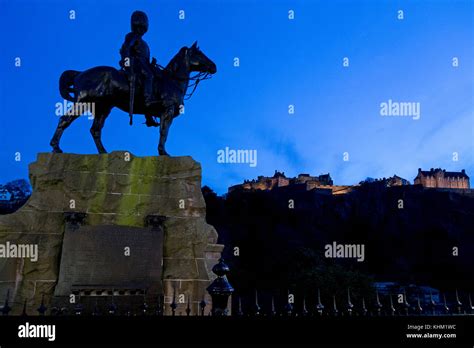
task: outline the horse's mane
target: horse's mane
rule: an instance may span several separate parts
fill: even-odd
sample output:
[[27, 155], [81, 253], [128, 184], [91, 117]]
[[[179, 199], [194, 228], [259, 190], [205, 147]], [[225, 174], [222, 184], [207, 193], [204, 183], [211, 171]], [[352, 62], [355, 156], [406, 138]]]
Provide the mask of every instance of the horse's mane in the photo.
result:
[[184, 53], [187, 48], [187, 47], [183, 46], [178, 52], [170, 61], [167, 65], [164, 70], [168, 73], [170, 74], [174, 74], [176, 71], [178, 67], [178, 64]]

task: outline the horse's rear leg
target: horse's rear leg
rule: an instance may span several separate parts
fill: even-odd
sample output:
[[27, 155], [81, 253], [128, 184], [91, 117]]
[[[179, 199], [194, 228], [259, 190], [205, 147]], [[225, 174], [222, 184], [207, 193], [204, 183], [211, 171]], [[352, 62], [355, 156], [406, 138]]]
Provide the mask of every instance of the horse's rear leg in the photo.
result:
[[60, 140], [63, 133], [65, 129], [69, 127], [72, 122], [80, 116], [76, 115], [63, 115], [65, 116], [61, 116], [58, 125], [54, 134], [50, 142], [51, 147], [52, 146], [54, 154], [55, 153], [62, 153], [62, 151], [59, 146]]
[[96, 145], [98, 152], [102, 154], [107, 153], [107, 152], [102, 143], [101, 139], [101, 135], [102, 129], [105, 123], [105, 121], [108, 116], [110, 112], [111, 108], [107, 108], [109, 109], [104, 109], [100, 110], [94, 115], [94, 119], [93, 124], [90, 130], [92, 136]]

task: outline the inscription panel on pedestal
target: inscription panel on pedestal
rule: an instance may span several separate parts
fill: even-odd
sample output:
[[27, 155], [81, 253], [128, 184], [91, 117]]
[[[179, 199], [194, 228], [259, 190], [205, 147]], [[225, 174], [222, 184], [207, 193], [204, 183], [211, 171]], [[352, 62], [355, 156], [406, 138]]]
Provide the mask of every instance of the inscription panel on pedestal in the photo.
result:
[[100, 226], [81, 226], [77, 228], [66, 227], [63, 244], [58, 283], [55, 290], [55, 296], [69, 296], [73, 289], [113, 289], [117, 290], [126, 289], [144, 289], [149, 293], [162, 293], [163, 229], [142, 228], [122, 226], [98, 225]]

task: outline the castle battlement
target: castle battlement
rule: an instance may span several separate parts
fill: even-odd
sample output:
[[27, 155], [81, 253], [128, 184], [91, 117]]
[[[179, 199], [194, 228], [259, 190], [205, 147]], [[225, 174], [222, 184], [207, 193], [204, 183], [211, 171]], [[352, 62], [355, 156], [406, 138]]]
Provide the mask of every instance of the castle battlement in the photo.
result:
[[[300, 188], [304, 186], [307, 191], [316, 190], [330, 192], [334, 195], [350, 193], [356, 187], [364, 185], [373, 185], [381, 187], [390, 187], [411, 185], [409, 181], [394, 174], [392, 177], [376, 179], [368, 178], [357, 185], [334, 185], [333, 181], [329, 173], [316, 176], [303, 173], [295, 177], [286, 177], [284, 172], [275, 170], [274, 175], [270, 177], [261, 175], [252, 180], [246, 180], [242, 183], [229, 187], [228, 192], [241, 191], [253, 191], [260, 190], [267, 191], [282, 187], [294, 187], [298, 186]], [[426, 188], [431, 188], [455, 190], [470, 190], [470, 185], [469, 178], [464, 169], [460, 172], [449, 172], [440, 168], [423, 171], [419, 168], [417, 177], [414, 180], [414, 185], [421, 185]]]
[[272, 177], [262, 176], [258, 176], [256, 180], [245, 180], [243, 184], [240, 184], [229, 187], [228, 193], [238, 190], [271, 190], [278, 187], [282, 187], [298, 185], [306, 185], [306, 190], [311, 190], [315, 188], [328, 188], [334, 185], [329, 173], [316, 176], [312, 176], [308, 174], [300, 174], [296, 177], [289, 178], [285, 176], [284, 172], [280, 172], [276, 170]]

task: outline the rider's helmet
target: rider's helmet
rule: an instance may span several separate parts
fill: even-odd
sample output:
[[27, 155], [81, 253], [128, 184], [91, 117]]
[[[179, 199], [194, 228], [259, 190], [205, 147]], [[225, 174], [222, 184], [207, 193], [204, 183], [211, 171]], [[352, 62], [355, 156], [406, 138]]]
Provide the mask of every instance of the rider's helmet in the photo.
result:
[[134, 11], [131, 17], [131, 28], [132, 32], [142, 35], [146, 33], [148, 29], [148, 18], [147, 16], [144, 12], [140, 11]]

